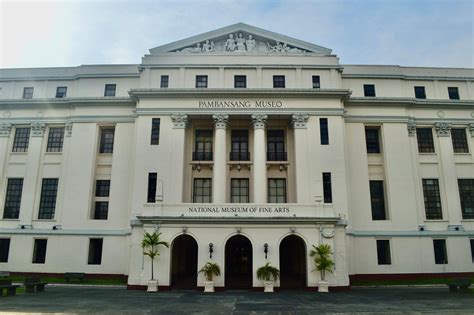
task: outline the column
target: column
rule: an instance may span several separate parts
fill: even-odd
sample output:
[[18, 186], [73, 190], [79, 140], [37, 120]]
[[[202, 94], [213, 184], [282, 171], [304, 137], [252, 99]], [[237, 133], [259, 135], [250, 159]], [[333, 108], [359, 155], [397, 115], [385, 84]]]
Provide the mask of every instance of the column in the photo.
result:
[[296, 177], [296, 191], [297, 203], [307, 204], [311, 202], [309, 187], [310, 188], [309, 178], [308, 147], [307, 124], [310, 115], [304, 113], [292, 114], [292, 123], [294, 130], [295, 163]]
[[[183, 203], [184, 179], [184, 170], [185, 134], [187, 123], [187, 114], [176, 113], [171, 115], [171, 120], [173, 125], [172, 136], [173, 146], [171, 154], [173, 163], [171, 163], [173, 177], [171, 178], [172, 182], [168, 183], [170, 188], [165, 192], [169, 197], [166, 198], [169, 203]], [[158, 188], [157, 193], [158, 195]]]
[[4, 170], [5, 169], [6, 161], [8, 156], [9, 140], [12, 128], [12, 124], [10, 123], [1, 123], [0, 126], [0, 183], [2, 183]]
[[214, 161], [213, 172], [213, 203], [225, 203], [226, 199], [226, 189], [227, 159], [226, 132], [228, 121], [229, 116], [226, 114], [214, 114], [213, 117], [215, 129]]
[[265, 127], [267, 119], [267, 115], [263, 114], [255, 114], [251, 116], [254, 129], [254, 138], [253, 157], [254, 155], [253, 164], [253, 191], [254, 195], [253, 202], [258, 204], [267, 203], [267, 183], [266, 164], [266, 160]]

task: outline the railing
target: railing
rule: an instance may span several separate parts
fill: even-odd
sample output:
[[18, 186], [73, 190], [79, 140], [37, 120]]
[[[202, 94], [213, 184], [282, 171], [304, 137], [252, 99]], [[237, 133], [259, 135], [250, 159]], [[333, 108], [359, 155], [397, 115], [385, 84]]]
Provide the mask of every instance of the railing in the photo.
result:
[[250, 153], [248, 152], [238, 151], [234, 151], [236, 152], [230, 152], [230, 158], [229, 156], [230, 161], [250, 161]]
[[201, 152], [197, 151], [199, 152], [193, 152], [192, 156], [192, 160], [195, 161], [212, 161], [213, 159], [213, 152]]
[[287, 161], [287, 152], [267, 152], [267, 161]]

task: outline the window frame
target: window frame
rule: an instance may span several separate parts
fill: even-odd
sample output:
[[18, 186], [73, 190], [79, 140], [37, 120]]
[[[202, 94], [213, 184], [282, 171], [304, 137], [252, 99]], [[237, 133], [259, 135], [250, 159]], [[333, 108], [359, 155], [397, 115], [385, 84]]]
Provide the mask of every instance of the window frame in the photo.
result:
[[[58, 86], [56, 89], [56, 93], [55, 98], [66, 98], [67, 96], [67, 86]], [[64, 91], [59, 91], [62, 90]]]
[[[381, 136], [381, 128], [378, 126], [365, 126], [365, 130], [366, 150], [367, 154], [381, 154], [381, 140], [380, 142]], [[375, 138], [370, 138], [369, 140], [368, 134], [369, 136], [371, 132], [375, 132], [376, 136]]]
[[328, 204], [332, 204], [333, 202], [332, 183], [332, 176], [331, 172], [322, 172], [322, 176], [323, 196], [323, 203]]
[[34, 87], [24, 87], [23, 89], [23, 93], [22, 98], [25, 99], [32, 99], [34, 94]]
[[375, 84], [363, 84], [364, 96], [365, 97], [376, 97], [376, 95]]
[[467, 132], [466, 128], [451, 128], [451, 137], [453, 149], [453, 153], [458, 154], [469, 153], [469, 143], [467, 136]]
[[[33, 250], [32, 257], [32, 264], [44, 264], [46, 263], [47, 251], [48, 239], [46, 238], [34, 238]], [[37, 242], [43, 242], [44, 240], [44, 254], [38, 257], [38, 253]], [[43, 258], [39, 260], [38, 259], [38, 258]]]
[[159, 145], [160, 133], [160, 129], [161, 119], [159, 118], [152, 118], [151, 129], [151, 134], [150, 145]]
[[[249, 187], [250, 183], [249, 178], [231, 178], [230, 197], [230, 202], [233, 203], [249, 203], [250, 201], [250, 191]], [[234, 189], [238, 189], [240, 194], [234, 195]], [[238, 182], [238, 186], [237, 188], [234, 184]], [[241, 185], [244, 181], [247, 185]], [[243, 192], [242, 194], [242, 190], [243, 188]]]
[[[192, 202], [195, 203], [212, 203], [213, 197], [212, 195], [213, 191], [212, 182], [212, 178], [193, 178], [192, 197]], [[202, 189], [202, 194], [197, 195], [197, 193], [198, 189]], [[204, 194], [205, 189], [209, 189], [209, 195]], [[203, 183], [198, 188], [197, 185], [198, 181], [199, 182]], [[197, 201], [198, 197], [202, 198], [202, 200], [201, 201]], [[205, 201], [204, 198], [208, 198], [208, 201]], [[208, 186], [203, 185], [206, 183]]]
[[43, 178], [42, 181], [40, 197], [40, 202], [38, 212], [38, 220], [54, 220], [55, 216], [55, 212], [57, 203], [57, 196], [59, 184], [59, 178]]
[[109, 208], [110, 193], [111, 185], [111, 179], [95, 179], [94, 195], [93, 210], [91, 216], [91, 220], [108, 220]]
[[196, 75], [195, 80], [195, 88], [208, 88], [208, 75]]
[[[369, 187], [370, 195], [371, 209], [372, 221], [384, 221], [388, 220], [388, 214], [385, 195], [385, 184], [383, 180], [369, 180]], [[378, 196], [373, 195], [378, 192], [382, 194]], [[383, 210], [383, 216], [382, 212], [378, 212]], [[378, 208], [381, 207], [381, 209]]]
[[[1, 237], [0, 240], [0, 263], [8, 263], [9, 258], [10, 254], [11, 242], [11, 238], [5, 237]], [[3, 250], [5, 250], [6, 248], [6, 252], [4, 254]], [[5, 244], [1, 244], [4, 242], [5, 242]]]
[[115, 97], [116, 95], [116, 84], [105, 84], [104, 95], [104, 97]]
[[[102, 265], [103, 249], [104, 238], [89, 238], [88, 257], [87, 261], [87, 265]], [[92, 243], [93, 241], [97, 241], [100, 240], [100, 256], [97, 263], [95, 259], [93, 259], [91, 261], [91, 254]], [[96, 251], [94, 250], [93, 255], [94, 255], [92, 258], [98, 258], [96, 257], [95, 257]]]
[[[115, 126], [103, 126], [99, 128], [99, 154], [113, 154], [115, 138]], [[107, 139], [107, 133], [108, 133], [112, 134], [111, 141], [109, 140], [111, 139]], [[112, 130], [114, 132], [109, 132]], [[109, 141], [109, 143], [106, 142]]]
[[[20, 210], [21, 210], [22, 193], [24, 186], [24, 178], [19, 178], [14, 177], [10, 178], [7, 178], [7, 184], [5, 188], [5, 193], [3, 215], [2, 219], [11, 219], [15, 220], [19, 219]], [[13, 191], [10, 185], [15, 186], [21, 186], [20, 190], [15, 190]], [[13, 213], [9, 208], [8, 217], [7, 214], [7, 207], [16, 207]], [[7, 205], [7, 203], [11, 203], [11, 205]], [[14, 181], [19, 181], [15, 184]], [[15, 200], [10, 200], [13, 198]]]
[[231, 144], [230, 161], [250, 161], [249, 146], [249, 129], [231, 129]]
[[329, 123], [328, 118], [321, 117], [323, 118], [319, 118], [320, 136], [320, 144], [323, 145], [328, 145], [330, 144], [329, 139]]
[[[287, 179], [285, 178], [267, 178], [267, 203], [286, 203], [288, 202], [288, 198], [287, 193], [288, 195], [287, 186]], [[278, 194], [279, 189], [280, 190], [283, 189], [283, 194]], [[277, 185], [274, 187], [272, 187], [271, 184], [273, 182]], [[282, 187], [277, 184], [282, 183], [283, 183], [283, 187]], [[273, 191], [276, 191], [276, 193], [272, 194]], [[273, 201], [273, 198], [275, 198], [275, 201]]]
[[[436, 150], [434, 142], [433, 132], [433, 128], [431, 127], [417, 127], [416, 130], [416, 134], [418, 153], [421, 154], [432, 154], [436, 153]], [[422, 133], [426, 132], [426, 134]]]
[[315, 89], [319, 89], [321, 88], [321, 84], [320, 75], [312, 75], [312, 88]]
[[285, 75], [273, 75], [273, 88], [286, 88], [286, 79]]
[[[245, 75], [234, 75], [234, 88], [247, 88], [247, 76]], [[238, 80], [239, 78], [240, 80], [240, 81]]]
[[[424, 204], [425, 219], [430, 221], [437, 220], [443, 220], [444, 217], [443, 212], [443, 208], [440, 189], [439, 180], [436, 178], [422, 178], [422, 185]], [[434, 209], [432, 207], [428, 208], [429, 204], [439, 204], [439, 206]], [[432, 181], [437, 185], [428, 185], [428, 181]], [[429, 198], [433, 198], [437, 200], [428, 200]]]
[[194, 140], [193, 161], [213, 161], [213, 149], [214, 137], [212, 129], [194, 129]]
[[[474, 178], [458, 178], [458, 188], [461, 207], [462, 220], [474, 220]], [[472, 213], [467, 213], [465, 209], [472, 209]], [[466, 182], [466, 185], [462, 184]], [[468, 189], [464, 188], [468, 187]]]
[[65, 128], [66, 127], [60, 127], [52, 126], [48, 128], [48, 138], [46, 148], [46, 152], [49, 153], [61, 153], [63, 149], [64, 144]]
[[[392, 265], [392, 260], [391, 243], [390, 239], [376, 239], [376, 245], [377, 263], [379, 266], [383, 266]], [[379, 246], [379, 242], [381, 244], [388, 244], [388, 246], [384, 248], [384, 253], [382, 253], [378, 250], [383, 246]], [[382, 254], [386, 253], [385, 254], [385, 255]]]
[[447, 87], [448, 97], [451, 100], [460, 100], [459, 89], [458, 87]]
[[160, 88], [169, 88], [169, 75], [161, 75], [160, 78]]
[[[438, 239], [433, 239], [433, 248], [435, 264], [438, 265], [445, 265], [449, 263], [448, 251], [447, 246], [447, 241], [448, 240], [444, 239], [436, 238]], [[439, 251], [437, 254], [437, 245], [435, 245], [439, 242], [444, 245], [443, 246], [442, 249], [444, 258], [446, 259], [442, 261], [439, 260]]]
[[[15, 128], [15, 132], [11, 152], [14, 153], [27, 153], [29, 148], [29, 143], [31, 136], [31, 127], [27, 127], [19, 126]], [[20, 134], [19, 135], [19, 131], [21, 131]]]
[[285, 129], [278, 128], [276, 129], [268, 129], [266, 133], [266, 145], [267, 161], [287, 161], [287, 153], [286, 149], [287, 143], [286, 138], [287, 134]]
[[150, 172], [149, 174], [148, 172], [147, 192], [147, 203], [156, 203], [157, 180], [157, 173], [155, 172]]
[[427, 98], [426, 94], [426, 90], [425, 86], [414, 86], [414, 90], [415, 98], [418, 99], [425, 99]]

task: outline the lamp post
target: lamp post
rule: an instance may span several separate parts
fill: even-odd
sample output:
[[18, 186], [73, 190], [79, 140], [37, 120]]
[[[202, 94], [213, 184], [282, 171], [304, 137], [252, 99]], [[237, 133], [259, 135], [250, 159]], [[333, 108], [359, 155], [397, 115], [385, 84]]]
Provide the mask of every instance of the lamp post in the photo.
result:
[[214, 250], [213, 249], [213, 243], [209, 243], [209, 251], [210, 257], [212, 260], [212, 255]]
[[268, 249], [268, 245], [266, 242], [264, 245], [264, 249], [265, 259], [267, 259]]

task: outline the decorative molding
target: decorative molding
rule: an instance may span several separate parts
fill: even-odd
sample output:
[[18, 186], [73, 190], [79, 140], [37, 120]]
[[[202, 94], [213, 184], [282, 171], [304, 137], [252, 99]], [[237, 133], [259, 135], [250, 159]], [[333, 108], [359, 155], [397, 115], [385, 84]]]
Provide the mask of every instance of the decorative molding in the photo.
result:
[[438, 137], [449, 137], [450, 135], [451, 128], [452, 124], [451, 123], [443, 122], [438, 122], [436, 123], [435, 124], [435, 129], [437, 133]]
[[0, 124], [0, 137], [9, 137], [11, 132], [12, 126], [12, 124], [11, 123], [3, 122], [1, 123]]
[[0, 234], [27, 235], [73, 235], [96, 236], [127, 236], [132, 234], [132, 229], [116, 230], [90, 230], [86, 229], [82, 230], [76, 229], [61, 229], [55, 230], [51, 229], [39, 229], [35, 228], [31, 229], [5, 228], [0, 228]]
[[69, 122], [66, 122], [65, 127], [65, 134], [67, 137], [71, 137], [72, 136], [72, 132], [73, 124], [71, 121], [67, 121]]
[[272, 217], [255, 217], [251, 218], [237, 217], [186, 217], [156, 216], [144, 216], [138, 215], [136, 219], [140, 220], [143, 224], [149, 223], [150, 224], [181, 224], [186, 223], [191, 225], [195, 224], [199, 225], [204, 224], [230, 224], [267, 225], [277, 225], [282, 224], [286, 225], [289, 224], [310, 226], [316, 224], [324, 223], [333, 224], [339, 226], [344, 226], [347, 224], [338, 217], [288, 217], [284, 218]]
[[263, 114], [253, 114], [251, 117], [252, 122], [254, 130], [255, 129], [265, 129], [266, 124], [268, 116], [269, 115]]
[[467, 237], [474, 236], [474, 230], [464, 230], [460, 231], [448, 230], [439, 230], [409, 231], [361, 231], [347, 230], [345, 234], [355, 237], [417, 237], [439, 237], [448, 236]]
[[474, 137], [474, 123], [470, 124], [469, 123], [469, 128], [471, 135], [471, 137]]
[[460, 108], [464, 109], [469, 108], [474, 108], [474, 102], [470, 100], [452, 100], [430, 99], [421, 99], [402, 97], [373, 97], [369, 98], [365, 97], [351, 97], [345, 101], [345, 106], [389, 106], [402, 107], [425, 108], [439, 108], [446, 109], [447, 105], [450, 108]]
[[305, 113], [298, 113], [292, 115], [292, 122], [293, 128], [298, 129], [303, 129], [307, 128], [307, 123], [309, 119], [309, 114]]
[[173, 129], [185, 129], [187, 125], [188, 122], [187, 115], [182, 113], [173, 113], [172, 115], [171, 113], [171, 118], [173, 125]]
[[249, 112], [260, 113], [265, 113], [269, 115], [290, 115], [300, 112], [316, 116], [342, 116], [344, 112], [342, 108], [300, 108], [302, 109], [287, 107], [289, 108], [278, 108], [256, 109], [246, 110], [248, 109], [234, 108], [209, 108], [207, 109], [194, 107], [194, 108], [189, 107], [183, 108], [160, 107], [162, 108], [138, 108], [136, 112], [137, 116], [148, 116], [169, 115], [178, 113], [198, 115], [207, 115], [211, 116], [217, 113], [221, 113], [233, 115], [243, 115], [248, 116]]
[[32, 122], [31, 125], [32, 136], [35, 137], [43, 137], [46, 129], [46, 124], [41, 122]]
[[407, 124], [408, 134], [410, 137], [414, 137], [416, 134], [416, 122], [414, 120], [410, 119]]
[[212, 117], [214, 122], [215, 128], [218, 129], [226, 129], [228, 125], [229, 115], [227, 114], [214, 114]]

